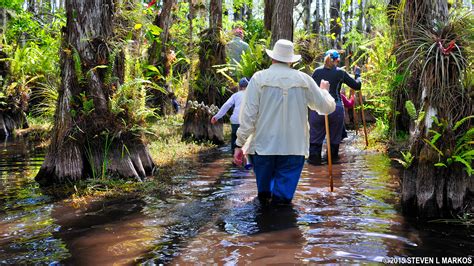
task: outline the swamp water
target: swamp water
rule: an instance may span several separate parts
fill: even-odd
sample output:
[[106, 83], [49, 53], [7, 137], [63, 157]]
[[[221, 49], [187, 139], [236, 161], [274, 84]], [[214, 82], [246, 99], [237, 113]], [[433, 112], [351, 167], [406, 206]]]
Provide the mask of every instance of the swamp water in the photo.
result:
[[[200, 158], [201, 166], [187, 175], [173, 178], [175, 184], [166, 195], [153, 195], [96, 200], [75, 206], [68, 201], [55, 199], [42, 191], [33, 180], [45, 155], [21, 139], [2, 142], [0, 148], [0, 264], [65, 264], [88, 265], [127, 264], [192, 264], [196, 263], [241, 264], [270, 264], [335, 263], [378, 264], [385, 257], [403, 256], [458, 257], [474, 256], [474, 230], [449, 224], [418, 224], [403, 217], [399, 211], [398, 171], [390, 167], [390, 160], [382, 154], [360, 150], [351, 145], [342, 146], [342, 163], [333, 166], [335, 193], [330, 193], [328, 189], [327, 167], [305, 165], [292, 206], [263, 210], [255, 199], [256, 184], [252, 173], [232, 166], [227, 146], [213, 155]], [[347, 143], [354, 143], [355, 136], [351, 135]]]

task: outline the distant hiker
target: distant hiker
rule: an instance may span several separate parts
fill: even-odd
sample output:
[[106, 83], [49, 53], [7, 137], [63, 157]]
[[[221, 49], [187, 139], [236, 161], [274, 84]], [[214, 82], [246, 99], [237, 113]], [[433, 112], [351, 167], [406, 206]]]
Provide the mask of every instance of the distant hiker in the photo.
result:
[[233, 31], [234, 37], [226, 46], [226, 54], [229, 58], [229, 63], [233, 64], [240, 63], [242, 55], [249, 47], [249, 46], [244, 40], [243, 42], [244, 33], [242, 29], [240, 28], [235, 28]]
[[343, 103], [343, 105], [344, 107], [349, 109], [353, 108], [355, 103], [355, 99], [354, 95], [351, 95], [350, 99], [346, 99], [348, 98], [341, 92], [341, 99]]
[[239, 91], [233, 94], [223, 105], [220, 109], [218, 113], [211, 118], [211, 123], [214, 124], [225, 115], [230, 108], [233, 107], [233, 112], [230, 118], [231, 126], [232, 130], [231, 135], [231, 148], [232, 154], [234, 153], [236, 138], [237, 138], [236, 134], [240, 124], [239, 119], [239, 115], [241, 103], [243, 98], [244, 92], [248, 84], [248, 80], [244, 76], [239, 82]]
[[[350, 99], [347, 99], [347, 98], [343, 92], [340, 93], [344, 108], [349, 109], [353, 108], [355, 104], [355, 99], [354, 95], [351, 95]], [[343, 121], [343, 128], [342, 139], [347, 138], [348, 136], [346, 129], [345, 123]]]
[[174, 113], [177, 114], [179, 112], [180, 106], [177, 100], [176, 96], [174, 92], [169, 92], [168, 96], [171, 100], [171, 104], [173, 108]]
[[250, 82], [244, 97], [240, 113], [240, 126], [237, 132], [237, 137], [234, 161], [237, 165], [242, 165], [244, 154], [242, 147], [245, 143], [245, 153], [250, 155], [256, 177], [259, 199], [263, 204], [271, 202], [276, 203], [289, 203], [293, 198], [309, 148], [308, 107], [321, 113], [332, 113], [335, 109], [335, 102], [333, 97], [328, 93], [329, 83], [321, 80], [321, 89], [309, 75], [291, 68], [291, 64], [300, 60], [301, 56], [294, 54], [294, 44], [290, 41], [281, 39], [276, 42], [273, 50], [266, 50], [267, 55], [272, 59], [272, 65], [267, 69], [255, 73]]
[[[336, 111], [332, 113], [328, 116], [329, 120], [330, 143], [332, 159], [333, 161], [337, 161], [339, 157], [339, 145], [342, 139], [344, 130], [344, 109], [340, 93], [341, 87], [343, 83], [355, 90], [361, 90], [360, 69], [355, 66], [355, 79], [351, 78], [347, 72], [337, 66], [340, 61], [340, 54], [335, 50], [330, 50], [325, 53], [324, 65], [316, 69], [312, 76], [316, 83], [320, 83], [322, 79], [329, 81], [330, 85], [329, 93], [336, 99]], [[310, 127], [310, 145], [308, 163], [315, 165], [321, 165], [321, 153], [323, 141], [326, 135], [325, 126], [325, 120], [324, 115], [320, 115], [314, 111], [310, 111], [309, 119]]]

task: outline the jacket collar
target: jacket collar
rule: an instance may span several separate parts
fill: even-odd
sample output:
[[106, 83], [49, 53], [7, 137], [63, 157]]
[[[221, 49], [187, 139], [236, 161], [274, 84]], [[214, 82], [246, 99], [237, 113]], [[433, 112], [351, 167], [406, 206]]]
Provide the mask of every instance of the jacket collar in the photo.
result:
[[282, 69], [287, 68], [287, 69], [291, 67], [289, 66], [285, 63], [275, 63], [273, 64], [268, 68], [273, 69]]

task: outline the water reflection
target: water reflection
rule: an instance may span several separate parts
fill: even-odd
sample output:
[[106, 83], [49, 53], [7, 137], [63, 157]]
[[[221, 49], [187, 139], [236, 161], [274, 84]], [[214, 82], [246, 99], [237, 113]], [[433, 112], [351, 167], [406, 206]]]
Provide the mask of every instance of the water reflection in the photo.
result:
[[0, 264], [16, 264], [49, 263], [68, 257], [68, 253], [62, 241], [54, 238], [53, 233], [60, 229], [50, 217], [54, 200], [48, 196], [44, 195], [34, 181], [34, 177], [42, 163], [44, 151], [36, 149], [33, 144], [23, 139], [12, 139], [2, 143], [0, 153]]
[[144, 253], [145, 253], [153, 246], [155, 238], [161, 236], [163, 231], [158, 227], [149, 226], [145, 223], [146, 219], [142, 212], [145, 202], [139, 198], [131, 197], [122, 197], [109, 200], [93, 201], [76, 208], [71, 205], [66, 203], [56, 204], [51, 214], [56, 224], [60, 226], [58, 231], [54, 233], [54, 237], [63, 241], [68, 249], [70, 256], [61, 262], [67, 264], [88, 265], [127, 264], [131, 264]]
[[389, 159], [382, 155], [361, 150], [352, 144], [344, 147], [341, 164], [333, 165], [335, 192], [330, 193], [327, 167], [306, 165], [292, 205], [263, 208], [256, 199], [256, 182], [252, 173], [232, 166], [227, 152], [217, 153], [210, 157], [200, 156], [201, 167], [190, 174], [173, 178], [173, 188], [169, 191], [154, 195], [121, 197], [113, 199], [89, 200], [78, 206], [43, 194], [33, 179], [41, 164], [42, 153], [34, 150], [34, 146], [22, 141], [5, 143], [0, 151], [0, 264], [60, 263], [65, 264], [193, 264], [233, 264], [378, 263], [386, 256], [461, 256], [474, 255], [474, 235], [472, 229], [438, 224], [419, 225], [402, 217], [399, 212], [398, 173], [390, 168]]

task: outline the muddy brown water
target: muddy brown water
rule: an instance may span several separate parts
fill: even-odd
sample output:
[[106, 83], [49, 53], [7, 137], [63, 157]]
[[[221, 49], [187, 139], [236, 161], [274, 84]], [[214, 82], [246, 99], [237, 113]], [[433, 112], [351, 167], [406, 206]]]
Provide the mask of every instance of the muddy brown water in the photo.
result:
[[386, 257], [426, 256], [431, 257], [461, 257], [474, 256], [474, 233], [472, 228], [435, 223], [423, 224], [404, 218], [399, 211], [398, 171], [390, 167], [390, 160], [384, 155], [359, 149], [354, 144], [355, 135], [351, 135], [343, 147], [342, 163], [334, 165], [335, 193], [328, 192], [327, 166], [305, 166], [292, 206], [263, 209], [255, 199], [256, 185], [253, 173], [231, 166], [227, 146], [212, 156], [199, 158], [201, 167], [192, 171], [190, 175], [173, 177], [175, 184], [166, 195], [150, 195], [139, 197], [124, 197], [106, 200], [94, 200], [77, 205], [46, 195], [33, 180], [42, 163], [44, 152], [36, 151], [32, 145], [20, 139], [2, 142], [0, 148], [0, 264], [72, 264], [76, 265], [173, 264], [300, 264], [317, 263], [354, 264], [379, 263]]

